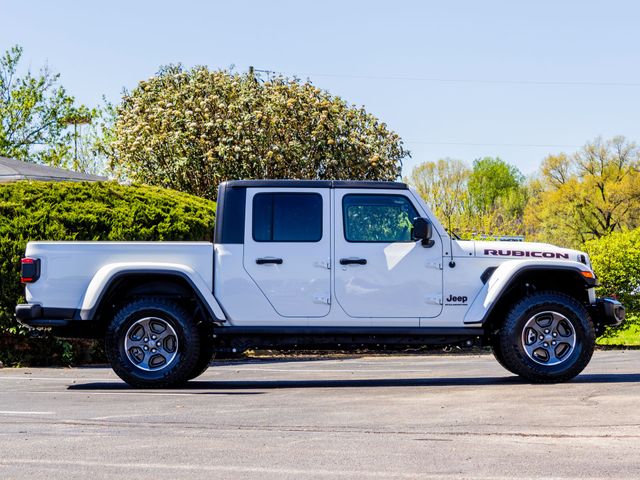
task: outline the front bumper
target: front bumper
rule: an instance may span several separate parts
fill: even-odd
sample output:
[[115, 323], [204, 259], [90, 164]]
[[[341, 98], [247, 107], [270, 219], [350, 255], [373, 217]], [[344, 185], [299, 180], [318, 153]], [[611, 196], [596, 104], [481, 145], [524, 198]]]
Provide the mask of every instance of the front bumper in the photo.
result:
[[624, 321], [626, 313], [625, 307], [617, 300], [610, 298], [597, 298], [595, 303], [592, 307], [592, 315], [594, 323], [598, 326], [620, 326]]

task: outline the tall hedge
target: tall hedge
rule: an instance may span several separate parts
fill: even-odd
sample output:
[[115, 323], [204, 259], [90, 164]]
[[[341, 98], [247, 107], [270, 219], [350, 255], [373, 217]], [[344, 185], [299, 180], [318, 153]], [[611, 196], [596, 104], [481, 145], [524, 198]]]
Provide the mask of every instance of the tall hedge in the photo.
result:
[[616, 232], [604, 237], [586, 242], [584, 248], [589, 254], [596, 274], [600, 283], [598, 290], [599, 295], [608, 296], [615, 295], [627, 308], [627, 321], [624, 328], [628, 328], [632, 325], [640, 325], [640, 229], [622, 232]]
[[[112, 182], [87, 183], [69, 182], [39, 182], [24, 181], [0, 185], [0, 335], [13, 335], [23, 333], [14, 319], [15, 305], [21, 301], [23, 290], [19, 283], [19, 261], [25, 250], [26, 242], [33, 240], [106, 240], [119, 241], [148, 240], [212, 240], [215, 215], [215, 202], [171, 190], [146, 186], [125, 186]], [[0, 359], [6, 362], [9, 353], [0, 347]]]

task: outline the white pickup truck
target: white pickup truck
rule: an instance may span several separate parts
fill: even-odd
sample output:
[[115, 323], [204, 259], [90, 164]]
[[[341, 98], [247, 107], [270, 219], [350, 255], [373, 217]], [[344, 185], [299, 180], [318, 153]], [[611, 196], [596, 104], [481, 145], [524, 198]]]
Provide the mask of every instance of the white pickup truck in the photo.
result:
[[591, 358], [597, 334], [608, 325], [619, 325], [625, 317], [624, 307], [614, 299], [597, 299], [593, 288], [598, 284], [586, 253], [535, 243], [462, 241], [452, 238], [413, 189], [398, 182], [340, 181], [225, 181], [219, 190], [214, 243], [202, 242], [30, 242], [21, 265], [27, 303], [16, 306], [16, 318], [26, 326], [51, 328], [56, 335], [102, 338], [113, 369], [123, 380], [136, 387], [166, 387], [180, 384], [203, 373], [215, 352], [238, 352], [253, 348], [284, 349], [319, 349], [380, 348], [431, 345], [489, 345], [504, 368], [533, 382], [556, 382], [570, 379], [582, 371]]

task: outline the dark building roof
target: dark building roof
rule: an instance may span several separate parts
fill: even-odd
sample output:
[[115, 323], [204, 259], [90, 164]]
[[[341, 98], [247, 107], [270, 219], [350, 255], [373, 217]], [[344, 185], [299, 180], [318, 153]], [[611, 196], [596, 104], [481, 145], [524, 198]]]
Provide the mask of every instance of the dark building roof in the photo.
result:
[[0, 183], [22, 180], [57, 181], [105, 181], [109, 178], [101, 176], [76, 172], [70, 170], [21, 161], [14, 159], [4, 157], [0, 157]]

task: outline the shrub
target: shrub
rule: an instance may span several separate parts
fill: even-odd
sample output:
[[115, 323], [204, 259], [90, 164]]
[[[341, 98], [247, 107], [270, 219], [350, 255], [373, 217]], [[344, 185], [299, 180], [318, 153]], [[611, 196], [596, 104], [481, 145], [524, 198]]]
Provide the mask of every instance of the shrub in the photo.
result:
[[402, 160], [409, 155], [400, 137], [362, 107], [356, 107], [308, 82], [278, 77], [262, 82], [250, 74], [240, 74], [223, 71], [213, 71], [201, 66], [186, 70], [176, 65], [162, 68], [157, 75], [139, 83], [131, 92], [125, 92], [121, 104], [117, 107], [114, 127], [110, 134], [114, 140], [108, 149], [112, 167], [124, 177], [149, 184], [172, 188], [214, 200], [219, 182], [236, 178], [363, 179], [374, 180], [395, 180], [400, 173]]
[[594, 270], [599, 280], [598, 295], [615, 296], [627, 307], [627, 323], [621, 328], [628, 329], [634, 324], [640, 326], [640, 228], [630, 231], [613, 233], [608, 236], [586, 242], [584, 248], [590, 255]]
[[[145, 186], [123, 186], [113, 182], [88, 183], [66, 182], [37, 182], [23, 181], [0, 186], [0, 335], [25, 335], [25, 329], [19, 327], [14, 317], [15, 305], [22, 300], [23, 290], [19, 283], [19, 262], [28, 241], [37, 240], [144, 240], [148, 241], [169, 240], [211, 240], [215, 215], [215, 203], [207, 200], [171, 190]], [[38, 355], [9, 351], [6, 342], [2, 341], [0, 351], [0, 360], [15, 364], [25, 359], [39, 363], [47, 362], [34, 360]], [[29, 348], [21, 341], [14, 343], [26, 352]], [[39, 338], [35, 343], [42, 346], [43, 353], [50, 347], [44, 348]], [[60, 357], [71, 358], [68, 352], [61, 352]], [[57, 342], [59, 349], [68, 348], [63, 344]]]

